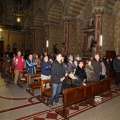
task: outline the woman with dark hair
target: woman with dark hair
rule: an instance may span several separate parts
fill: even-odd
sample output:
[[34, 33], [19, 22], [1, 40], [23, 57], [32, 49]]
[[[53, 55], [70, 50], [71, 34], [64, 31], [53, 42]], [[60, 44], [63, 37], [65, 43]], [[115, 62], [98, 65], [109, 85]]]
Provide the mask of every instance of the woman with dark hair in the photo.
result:
[[81, 82], [86, 82], [87, 77], [85, 72], [84, 65], [83, 61], [81, 59], [78, 63], [77, 70], [76, 68], [75, 75], [77, 76], [83, 81]]
[[91, 64], [91, 60], [89, 58], [89, 61], [88, 59], [85, 67], [85, 71], [87, 76], [87, 82], [91, 82], [95, 81], [94, 71], [92, 65]]

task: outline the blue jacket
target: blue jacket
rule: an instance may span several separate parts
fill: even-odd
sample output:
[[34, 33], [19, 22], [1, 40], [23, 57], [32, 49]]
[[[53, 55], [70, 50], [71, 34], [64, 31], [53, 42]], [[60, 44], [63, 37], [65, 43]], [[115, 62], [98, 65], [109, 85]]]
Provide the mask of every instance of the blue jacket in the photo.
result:
[[51, 75], [51, 63], [49, 62], [45, 62], [44, 59], [41, 63], [41, 74], [47, 76]]
[[36, 69], [35, 66], [36, 64], [34, 60], [32, 60], [28, 59], [27, 61], [26, 59], [26, 66], [27, 74], [32, 74], [36, 73]]

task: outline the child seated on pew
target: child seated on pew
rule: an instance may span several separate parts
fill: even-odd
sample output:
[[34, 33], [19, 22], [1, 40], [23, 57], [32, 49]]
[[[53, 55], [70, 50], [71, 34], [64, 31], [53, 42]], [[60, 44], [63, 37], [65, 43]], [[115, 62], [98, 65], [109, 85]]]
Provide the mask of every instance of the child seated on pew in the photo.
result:
[[71, 79], [71, 82], [72, 86], [86, 86], [86, 83], [83, 83], [82, 80], [75, 75], [71, 72], [69, 72], [68, 75]]

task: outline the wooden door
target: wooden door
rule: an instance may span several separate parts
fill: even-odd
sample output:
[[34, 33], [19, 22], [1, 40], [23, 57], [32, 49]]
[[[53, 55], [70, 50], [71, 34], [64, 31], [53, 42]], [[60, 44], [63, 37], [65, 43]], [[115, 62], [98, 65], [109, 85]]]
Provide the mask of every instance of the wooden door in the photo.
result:
[[0, 41], [0, 52], [4, 52], [4, 41]]

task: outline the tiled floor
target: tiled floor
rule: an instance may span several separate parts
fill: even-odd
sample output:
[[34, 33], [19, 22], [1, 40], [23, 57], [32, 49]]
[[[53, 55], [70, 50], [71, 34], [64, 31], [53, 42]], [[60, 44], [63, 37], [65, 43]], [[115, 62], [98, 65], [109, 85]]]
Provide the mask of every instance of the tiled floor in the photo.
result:
[[[26, 86], [24, 83], [24, 88], [21, 88], [16, 85], [12, 84], [6, 84], [4, 81], [4, 79], [0, 78], [0, 120], [61, 120], [65, 119], [63, 118], [59, 115], [55, 113], [55, 110], [62, 107], [63, 106], [55, 106], [50, 113], [48, 110], [48, 107], [42, 103], [38, 101], [35, 97], [31, 96], [27, 91], [26, 93]], [[120, 120], [120, 96], [120, 86], [117, 86], [117, 87], [113, 85], [112, 91], [113, 97], [112, 99], [108, 97], [105, 97], [105, 93], [103, 96], [104, 99], [103, 99], [102, 103], [97, 103], [96, 105], [98, 106], [94, 107], [93, 107], [83, 102], [75, 105], [75, 107], [69, 107], [67, 112], [68, 112], [70, 119], [71, 120]], [[34, 91], [36, 96], [39, 95], [40, 91], [39, 89]]]

